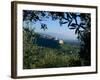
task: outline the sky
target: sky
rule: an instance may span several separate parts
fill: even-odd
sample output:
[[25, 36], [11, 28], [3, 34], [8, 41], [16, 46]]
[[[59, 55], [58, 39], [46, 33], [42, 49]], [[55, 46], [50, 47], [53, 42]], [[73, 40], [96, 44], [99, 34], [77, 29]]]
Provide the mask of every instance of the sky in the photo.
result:
[[[33, 28], [34, 27], [35, 28], [35, 32], [41, 33], [48, 34], [55, 37], [62, 39], [71, 40], [77, 40], [77, 35], [75, 35], [75, 30], [72, 29], [72, 30], [68, 28], [67, 24], [65, 24], [61, 26], [60, 25], [58, 20], [54, 21], [51, 20], [53, 19], [49, 19], [46, 21], [42, 21], [41, 23], [46, 23], [47, 24], [47, 28], [49, 28], [44, 31], [45, 30], [41, 29], [41, 26], [40, 22], [36, 22], [35, 24], [30, 22], [29, 25]], [[24, 25], [25, 27], [25, 23], [24, 21]], [[55, 35], [56, 33], [56, 37]], [[79, 20], [79, 19], [78, 18], [78, 20]]]

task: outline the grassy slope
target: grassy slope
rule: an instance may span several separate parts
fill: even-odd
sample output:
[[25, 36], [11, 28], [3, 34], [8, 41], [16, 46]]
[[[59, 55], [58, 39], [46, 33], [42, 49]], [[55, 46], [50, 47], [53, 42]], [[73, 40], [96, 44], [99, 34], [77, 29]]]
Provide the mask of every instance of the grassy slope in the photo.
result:
[[78, 54], [79, 50], [79, 46], [78, 46], [67, 44], [60, 45], [60, 48], [44, 47], [38, 45], [37, 47], [37, 45], [32, 43], [32, 38], [37, 35], [38, 36], [36, 33], [35, 35], [33, 30], [25, 29], [23, 31], [23, 57], [24, 55], [23, 60], [23, 68], [25, 69], [40, 68], [45, 68], [60, 67], [66, 67], [77, 66], [81, 66], [79, 56]]
[[[67, 67], [74, 66], [78, 66], [80, 65], [78, 51], [79, 51], [79, 47], [78, 46], [66, 45], [61, 45], [61, 49], [56, 49], [52, 48], [42, 47], [34, 45], [33, 45], [32, 49], [33, 51], [31, 53], [31, 56], [29, 56], [30, 53], [28, 52], [26, 53], [25, 51], [24, 55], [28, 55], [24, 57], [25, 58], [24, 61], [24, 67], [25, 69], [30, 68], [43, 68], [58, 67]], [[28, 64], [29, 66], [26, 65]]]

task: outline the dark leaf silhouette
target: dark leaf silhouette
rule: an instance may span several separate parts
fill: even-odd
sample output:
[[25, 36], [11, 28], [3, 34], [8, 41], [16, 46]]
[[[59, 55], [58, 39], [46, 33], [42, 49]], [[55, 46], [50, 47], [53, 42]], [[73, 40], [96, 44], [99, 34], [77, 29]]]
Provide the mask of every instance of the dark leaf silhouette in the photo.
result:
[[71, 25], [72, 21], [71, 19], [68, 24], [68, 27]]
[[85, 23], [80, 23], [80, 25], [85, 25]]
[[86, 29], [84, 26], [80, 25], [79, 25], [81, 28]]
[[70, 26], [76, 27], [78, 25], [76, 23], [72, 23]]
[[79, 27], [77, 27], [75, 31], [75, 33], [76, 35], [79, 31]]
[[67, 13], [67, 16], [68, 20], [72, 19], [72, 17], [70, 13]]
[[42, 23], [41, 25], [41, 29], [43, 29], [45, 31], [47, 28], [48, 30], [47, 25]]
[[75, 29], [75, 27], [71, 27], [73, 28], [68, 28], [71, 29]]

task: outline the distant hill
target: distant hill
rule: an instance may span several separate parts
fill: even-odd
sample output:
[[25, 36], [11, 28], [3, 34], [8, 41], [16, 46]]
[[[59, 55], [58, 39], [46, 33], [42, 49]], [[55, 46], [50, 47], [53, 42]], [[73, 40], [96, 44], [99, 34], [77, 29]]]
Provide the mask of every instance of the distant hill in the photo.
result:
[[40, 35], [45, 37], [57, 40], [61, 40], [60, 39], [64, 41], [64, 43], [70, 44], [73, 45], [79, 45], [80, 44], [78, 40], [76, 39], [71, 39], [67, 37], [64, 35], [56, 33], [52, 33], [48, 32], [49, 33], [39, 33]]
[[36, 36], [33, 40], [33, 44], [37, 44], [39, 46], [45, 47], [56, 48], [60, 48], [60, 44], [57, 42], [59, 41], [54, 39], [56, 38], [46, 34], [44, 34], [41, 33], [41, 34], [36, 33], [38, 34], [37, 37]]
[[[37, 44], [39, 46], [45, 47], [56, 48], [60, 48], [60, 43], [58, 42], [62, 39], [58, 38], [57, 40], [55, 36], [54, 38], [54, 34], [53, 36], [49, 34], [40, 33], [36, 33], [39, 35], [37, 37], [33, 39], [33, 44]], [[79, 42], [76, 40], [63, 40], [64, 42], [64, 44], [77, 45], [79, 45]], [[36, 40], [35, 41], [35, 39], [36, 39]]]
[[76, 38], [72, 38], [68, 36], [67, 36], [64, 34], [65, 35], [58, 33], [47, 32], [41, 33], [43, 32], [38, 32], [39, 34], [43, 34], [51, 36], [55, 38], [66, 40], [77, 40], [77, 38], [75, 39]]

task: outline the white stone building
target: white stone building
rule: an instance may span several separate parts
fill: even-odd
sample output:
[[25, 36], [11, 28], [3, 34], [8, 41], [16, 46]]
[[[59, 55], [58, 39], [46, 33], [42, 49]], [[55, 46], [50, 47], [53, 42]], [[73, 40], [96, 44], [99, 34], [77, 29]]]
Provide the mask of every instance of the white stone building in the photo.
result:
[[63, 40], [59, 40], [59, 44], [64, 44], [64, 41]]

